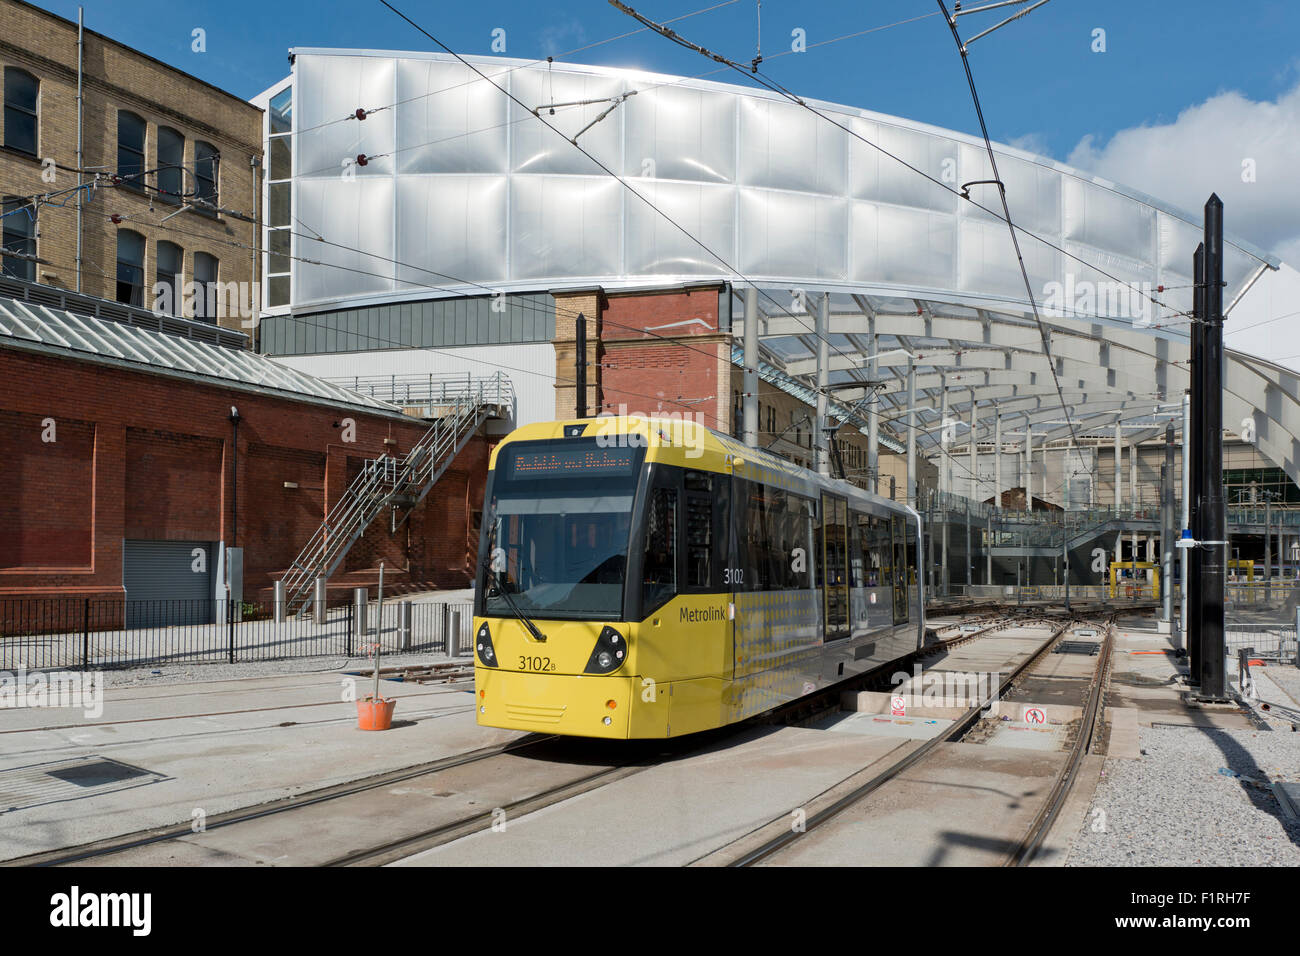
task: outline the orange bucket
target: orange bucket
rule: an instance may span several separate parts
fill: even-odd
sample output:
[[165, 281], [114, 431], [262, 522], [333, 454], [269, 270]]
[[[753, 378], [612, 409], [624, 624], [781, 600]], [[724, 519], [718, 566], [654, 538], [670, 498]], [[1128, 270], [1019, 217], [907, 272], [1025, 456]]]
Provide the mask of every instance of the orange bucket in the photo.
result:
[[385, 730], [390, 729], [396, 701], [392, 699], [379, 698], [376, 702], [371, 696], [357, 701], [358, 721], [359, 729], [365, 731]]

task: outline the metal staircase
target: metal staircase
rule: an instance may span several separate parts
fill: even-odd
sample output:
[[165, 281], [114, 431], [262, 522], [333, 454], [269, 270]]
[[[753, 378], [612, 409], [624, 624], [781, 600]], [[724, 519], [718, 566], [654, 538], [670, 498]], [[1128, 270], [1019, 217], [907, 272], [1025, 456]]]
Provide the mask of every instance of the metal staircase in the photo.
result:
[[338, 501], [330, 509], [324, 521], [291, 565], [283, 580], [287, 613], [302, 616], [310, 605], [316, 578], [332, 576], [354, 544], [377, 517], [390, 509], [392, 531], [401, 525], [428, 494], [484, 420], [496, 411], [495, 400], [480, 387], [457, 396], [446, 408], [446, 412], [405, 456], [398, 458], [386, 455], [366, 461], [361, 471]]

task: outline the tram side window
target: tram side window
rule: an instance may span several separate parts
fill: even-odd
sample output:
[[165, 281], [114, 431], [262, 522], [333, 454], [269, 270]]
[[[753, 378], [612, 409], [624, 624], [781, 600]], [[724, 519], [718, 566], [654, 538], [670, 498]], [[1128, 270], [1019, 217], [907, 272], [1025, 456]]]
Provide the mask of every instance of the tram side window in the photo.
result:
[[864, 516], [865, 523], [861, 529], [864, 535], [867, 568], [866, 569], [867, 586], [872, 588], [889, 587], [892, 582], [892, 568], [893, 564], [889, 520], [873, 516]]
[[747, 591], [761, 591], [779, 587], [779, 581], [774, 579], [773, 569], [772, 510], [769, 495], [770, 489], [756, 482], [748, 482], [744, 518], [744, 573], [743, 588]]
[[646, 520], [646, 549], [643, 567], [642, 606], [644, 611], [649, 612], [677, 593], [676, 541], [677, 537], [677, 493], [675, 489], [655, 488], [651, 493]]
[[714, 513], [715, 503], [712, 496], [713, 477], [707, 472], [687, 471], [684, 476], [685, 500], [685, 554], [686, 562], [684, 591], [708, 591], [713, 583], [713, 561], [715, 552], [714, 535]]
[[848, 526], [850, 563], [850, 586], [854, 588], [861, 588], [865, 586], [865, 566], [864, 562], [865, 542], [861, 525], [865, 516], [850, 510]]
[[[814, 516], [813, 537], [813, 550], [817, 559], [815, 563], [815, 587], [821, 589], [825, 586], [824, 575], [824, 529], [820, 514], [815, 512]], [[825, 499], [822, 498], [822, 508], [825, 509]]]
[[910, 616], [909, 610], [906, 556], [907, 552], [904, 519], [896, 515], [892, 522], [892, 539], [893, 563], [895, 571], [892, 582], [893, 586], [894, 624], [907, 623]]
[[827, 587], [837, 589], [848, 585], [847, 548], [847, 513], [845, 500], [823, 495], [822, 499], [823, 507], [826, 511], [822, 524], [825, 530], [825, 555]]
[[805, 589], [813, 588], [814, 563], [819, 564], [817, 554], [813, 546], [813, 532], [815, 520], [815, 508], [813, 500], [792, 495], [789, 498], [790, 511], [787, 520], [789, 549], [788, 553], [791, 563], [792, 569], [796, 569], [792, 586]]
[[918, 531], [916, 523], [910, 517], [904, 519], [906, 534], [906, 579], [909, 592], [909, 607], [911, 599], [910, 594], [911, 590], [917, 586], [918, 568]]
[[744, 510], [738, 517], [741, 556], [739, 565], [745, 570], [741, 590], [754, 591], [810, 588], [814, 558], [812, 537], [814, 513], [812, 501], [754, 481], [738, 484], [740, 498], [737, 503]]

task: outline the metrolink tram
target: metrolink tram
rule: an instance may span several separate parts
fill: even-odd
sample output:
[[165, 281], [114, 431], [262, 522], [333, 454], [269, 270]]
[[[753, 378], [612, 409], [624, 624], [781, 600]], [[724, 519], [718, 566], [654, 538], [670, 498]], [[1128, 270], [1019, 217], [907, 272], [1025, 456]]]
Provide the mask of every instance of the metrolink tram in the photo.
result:
[[590, 737], [673, 738], [736, 722], [903, 656], [921, 646], [924, 630], [918, 559], [919, 519], [914, 511], [840, 481], [828, 479], [686, 420], [612, 417], [530, 425], [514, 431], [493, 450], [486, 495], [475, 600], [475, 688], [478, 723], [495, 727]]

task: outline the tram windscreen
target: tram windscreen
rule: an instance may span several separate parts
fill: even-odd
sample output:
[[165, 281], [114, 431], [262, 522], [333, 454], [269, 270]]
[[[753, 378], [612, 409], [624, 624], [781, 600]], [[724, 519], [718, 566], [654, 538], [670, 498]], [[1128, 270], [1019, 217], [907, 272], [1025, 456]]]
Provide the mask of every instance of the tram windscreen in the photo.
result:
[[518, 609], [530, 617], [619, 619], [621, 613], [634, 499], [643, 450], [629, 447], [602, 447], [592, 438], [517, 443], [499, 450], [487, 509], [488, 563], [494, 584], [483, 588], [485, 614], [510, 617], [514, 612], [501, 590], [508, 591]]

